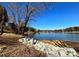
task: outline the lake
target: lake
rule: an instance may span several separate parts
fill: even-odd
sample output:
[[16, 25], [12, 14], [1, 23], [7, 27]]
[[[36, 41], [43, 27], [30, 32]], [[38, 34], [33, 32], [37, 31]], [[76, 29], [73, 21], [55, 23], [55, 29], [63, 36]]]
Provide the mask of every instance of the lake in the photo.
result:
[[31, 35], [32, 38], [41, 40], [45, 39], [50, 40], [59, 40], [72, 41], [79, 41], [79, 34], [77, 33], [78, 34], [66, 33], [55, 33], [51, 32], [53, 33], [38, 33]]

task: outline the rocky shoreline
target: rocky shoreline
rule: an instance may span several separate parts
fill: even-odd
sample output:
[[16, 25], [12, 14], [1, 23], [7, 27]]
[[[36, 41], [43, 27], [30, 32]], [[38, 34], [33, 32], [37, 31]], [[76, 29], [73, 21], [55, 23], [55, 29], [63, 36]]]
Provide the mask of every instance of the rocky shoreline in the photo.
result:
[[[70, 48], [70, 46], [65, 43], [63, 41], [59, 41], [59, 40], [53, 40], [53, 41], [50, 41], [50, 40], [41, 40], [40, 42], [39, 40], [35, 40], [33, 38], [22, 38], [22, 39], [19, 39], [19, 42], [22, 42], [25, 45], [29, 46], [29, 47], [35, 47], [35, 49], [41, 51], [47, 54], [48, 57], [77, 57], [79, 55], [76, 52], [74, 48]], [[56, 44], [59, 44], [59, 45]], [[59, 46], [59, 45], [61, 45]], [[62, 42], [62, 43], [61, 42]], [[63, 43], [63, 44], [62, 44]]]
[[22, 37], [24, 36], [14, 34], [10, 33], [12, 34], [8, 33], [9, 34], [5, 33], [3, 34], [5, 35], [0, 36], [0, 56], [3, 57], [78, 57], [79, 55], [79, 42], [64, 41], [60, 40], [36, 40], [32, 38]]

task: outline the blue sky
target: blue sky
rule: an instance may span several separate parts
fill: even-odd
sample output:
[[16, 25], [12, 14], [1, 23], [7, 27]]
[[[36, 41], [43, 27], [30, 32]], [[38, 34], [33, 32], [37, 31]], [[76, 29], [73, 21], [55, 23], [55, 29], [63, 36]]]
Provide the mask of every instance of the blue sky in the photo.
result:
[[53, 9], [51, 10], [45, 10], [45, 11], [41, 13], [43, 14], [36, 19], [38, 19], [36, 23], [35, 21], [32, 25], [34, 27], [38, 29], [51, 29], [49, 30], [54, 29], [60, 29], [74, 26], [79, 26], [79, 3], [54, 3], [56, 4], [52, 5]]
[[[36, 28], [36, 29], [49, 30], [60, 29], [74, 26], [79, 26], [79, 3], [77, 2], [78, 3], [74, 2], [64, 2], [60, 3], [62, 2], [57, 3], [59, 2], [52, 4], [52, 9], [46, 9], [44, 10], [38, 15], [34, 18], [36, 21], [30, 21], [30, 26]], [[6, 3], [2, 4], [5, 6]], [[19, 3], [22, 5], [23, 5], [23, 3]]]

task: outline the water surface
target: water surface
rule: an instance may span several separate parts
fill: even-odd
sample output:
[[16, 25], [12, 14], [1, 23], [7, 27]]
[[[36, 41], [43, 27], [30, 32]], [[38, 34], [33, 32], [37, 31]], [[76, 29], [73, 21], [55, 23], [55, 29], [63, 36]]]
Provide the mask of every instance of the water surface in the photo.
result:
[[79, 34], [66, 33], [55, 33], [51, 32], [53, 33], [37, 33], [32, 35], [31, 37], [36, 38], [34, 39], [44, 40], [42, 39], [53, 40], [59, 40], [72, 41], [79, 41]]

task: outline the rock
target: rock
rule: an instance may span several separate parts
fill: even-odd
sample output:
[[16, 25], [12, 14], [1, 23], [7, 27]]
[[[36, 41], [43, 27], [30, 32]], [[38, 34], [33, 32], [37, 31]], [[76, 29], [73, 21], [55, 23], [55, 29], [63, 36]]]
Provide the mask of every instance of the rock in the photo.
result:
[[19, 39], [19, 42], [23, 42], [22, 39]]
[[[53, 41], [55, 45], [51, 44], [53, 43], [50, 44], [51, 41], [42, 41], [44, 42], [40, 41], [37, 41], [32, 38], [31, 37], [29, 41], [29, 38], [23, 38], [22, 40], [18, 40], [24, 44], [26, 44], [30, 47], [35, 47], [35, 49], [43, 52], [47, 54], [48, 58], [49, 56], [52, 57], [60, 57], [58, 56], [65, 57], [73, 57], [78, 55], [74, 49], [73, 48], [69, 48], [62, 46], [67, 44], [62, 43], [63, 41], [58, 42], [60, 41], [57, 41], [59, 40]], [[34, 45], [34, 43], [35, 43], [35, 44]], [[59, 44], [60, 44], [60, 45], [59, 46]]]
[[67, 51], [65, 49], [61, 49], [57, 52], [59, 52], [61, 57], [67, 57]]
[[[68, 57], [77, 56], [77, 55], [76, 51], [72, 48], [67, 48], [59, 47], [47, 44], [43, 43], [44, 42], [40, 42], [36, 45], [35, 46], [36, 49], [44, 52], [47, 53], [48, 57], [50, 56], [51, 57], [58, 57], [59, 56], [64, 57]], [[69, 54], [67, 51], [71, 51], [69, 52], [73, 51], [74, 52]]]

